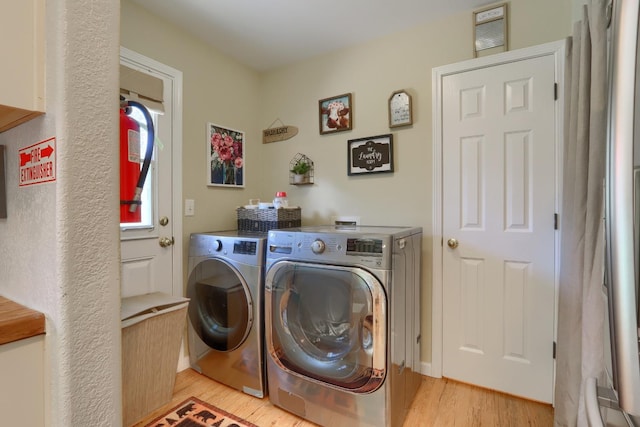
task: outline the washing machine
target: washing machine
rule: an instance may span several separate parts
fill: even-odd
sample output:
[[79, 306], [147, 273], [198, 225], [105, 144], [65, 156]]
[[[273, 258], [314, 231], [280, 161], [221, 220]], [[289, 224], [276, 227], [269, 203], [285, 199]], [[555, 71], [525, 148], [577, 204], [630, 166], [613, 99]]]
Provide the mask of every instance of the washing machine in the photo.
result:
[[318, 226], [268, 231], [265, 288], [265, 330], [268, 395], [273, 404], [315, 423], [325, 426], [401, 426], [420, 383], [420, 276], [422, 229], [418, 227], [334, 226]]
[[190, 300], [188, 310], [188, 339], [190, 364], [193, 369], [217, 381], [261, 399], [266, 393], [263, 345], [263, 308], [266, 235], [250, 235], [232, 231], [225, 232], [195, 233], [191, 235], [189, 248], [187, 296]]

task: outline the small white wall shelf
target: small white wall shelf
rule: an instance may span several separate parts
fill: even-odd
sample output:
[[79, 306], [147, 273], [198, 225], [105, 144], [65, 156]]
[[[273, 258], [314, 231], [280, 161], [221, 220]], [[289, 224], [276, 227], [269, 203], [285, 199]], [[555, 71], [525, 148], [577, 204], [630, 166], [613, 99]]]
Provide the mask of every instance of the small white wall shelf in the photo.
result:
[[[289, 166], [289, 183], [292, 185], [309, 185], [314, 183], [314, 163], [310, 158], [303, 154], [297, 153], [291, 160]], [[309, 167], [308, 170], [302, 174], [296, 174], [294, 171], [297, 165], [306, 163]]]

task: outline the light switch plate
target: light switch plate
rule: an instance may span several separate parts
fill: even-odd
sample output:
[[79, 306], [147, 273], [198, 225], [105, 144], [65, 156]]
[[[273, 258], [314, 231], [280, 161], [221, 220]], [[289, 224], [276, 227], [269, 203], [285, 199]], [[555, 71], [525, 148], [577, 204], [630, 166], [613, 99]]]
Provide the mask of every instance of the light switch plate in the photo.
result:
[[186, 216], [194, 216], [195, 214], [195, 201], [192, 199], [185, 199], [184, 214]]

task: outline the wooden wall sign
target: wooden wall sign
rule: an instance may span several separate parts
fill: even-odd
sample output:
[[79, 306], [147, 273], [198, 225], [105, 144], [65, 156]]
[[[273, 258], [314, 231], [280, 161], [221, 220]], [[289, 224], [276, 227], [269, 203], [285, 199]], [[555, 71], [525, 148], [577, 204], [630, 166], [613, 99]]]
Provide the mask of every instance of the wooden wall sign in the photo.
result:
[[263, 143], [268, 143], [280, 141], [289, 139], [295, 136], [298, 132], [298, 128], [294, 126], [282, 126], [280, 127], [270, 128], [263, 130]]

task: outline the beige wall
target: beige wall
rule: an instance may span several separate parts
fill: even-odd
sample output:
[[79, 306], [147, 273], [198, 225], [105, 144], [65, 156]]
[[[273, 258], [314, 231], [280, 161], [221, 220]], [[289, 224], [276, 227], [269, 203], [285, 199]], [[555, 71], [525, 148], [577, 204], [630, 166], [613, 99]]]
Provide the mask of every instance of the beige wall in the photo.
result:
[[[369, 43], [266, 73], [261, 88], [259, 125], [264, 129], [277, 117], [286, 124], [299, 126], [299, 135], [289, 140], [261, 146], [261, 159], [274, 171], [261, 182], [260, 195], [267, 197], [280, 188], [288, 191], [290, 203], [302, 206], [304, 224], [326, 223], [335, 214], [360, 216], [363, 223], [378, 225], [411, 225], [423, 227], [422, 361], [427, 362], [431, 360], [431, 299], [432, 143], [432, 68], [472, 58], [472, 20], [470, 11], [438, 22], [412, 29]], [[542, 1], [512, 0], [510, 4], [510, 41], [513, 49], [531, 46], [564, 38], [569, 34], [571, 23], [571, 5], [569, 1], [546, 0]], [[394, 174], [347, 177], [346, 157], [347, 140], [392, 133], [394, 144]], [[318, 100], [348, 92], [352, 93], [354, 106], [353, 130], [329, 135], [318, 135]], [[406, 89], [413, 97], [413, 125], [394, 129], [388, 127], [388, 99], [392, 91]], [[311, 186], [288, 186], [287, 181], [287, 164], [298, 151], [308, 156], [315, 162], [315, 184]]]
[[[234, 227], [235, 207], [251, 198], [272, 199], [276, 191], [287, 191], [290, 204], [302, 206], [303, 224], [309, 225], [329, 222], [332, 215], [359, 215], [364, 223], [374, 225], [408, 225], [424, 227], [422, 320], [423, 336], [422, 361], [430, 361], [431, 224], [432, 105], [431, 92], [431, 68], [472, 58], [472, 10], [454, 16], [361, 45], [261, 74], [251, 71], [124, 0], [122, 4], [122, 45], [180, 70], [184, 72], [184, 97], [183, 196], [196, 200], [196, 216], [184, 218], [184, 239], [192, 232]], [[205, 187], [202, 161], [205, 125], [208, 120], [247, 132], [246, 189], [238, 190]], [[572, 5], [570, 0], [511, 0], [509, 6], [511, 50], [565, 38], [570, 33]], [[348, 177], [346, 170], [347, 140], [390, 133], [394, 139], [395, 173]], [[353, 94], [353, 130], [327, 135], [318, 135], [318, 100], [344, 93]], [[413, 97], [413, 126], [392, 129], [388, 128], [388, 97], [397, 89], [406, 89]], [[288, 185], [288, 164], [297, 153], [304, 153], [315, 162], [315, 184], [307, 186]], [[277, 120], [299, 128], [299, 134], [290, 140], [267, 144], [261, 144], [261, 131]]]
[[[128, 0], [122, 0], [121, 5], [121, 45], [134, 51], [181, 71], [183, 75], [183, 198], [196, 201], [196, 216], [183, 218], [185, 237], [192, 232], [235, 228], [235, 206], [245, 204], [245, 199], [251, 198], [252, 188], [261, 178], [261, 171], [255, 166], [260, 164], [252, 147], [256, 141], [260, 80], [258, 73], [234, 61], [192, 38], [173, 26], [159, 19]], [[250, 183], [244, 190], [206, 186], [206, 122], [216, 123], [246, 132], [249, 154], [246, 180]]]

